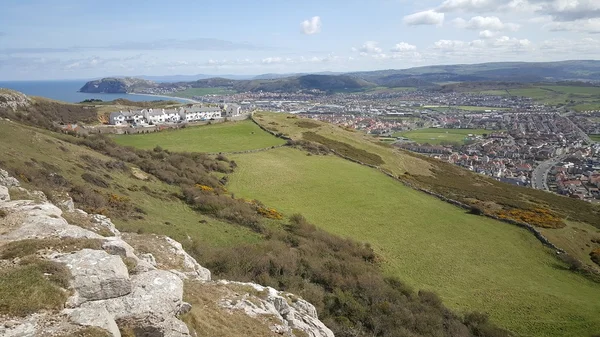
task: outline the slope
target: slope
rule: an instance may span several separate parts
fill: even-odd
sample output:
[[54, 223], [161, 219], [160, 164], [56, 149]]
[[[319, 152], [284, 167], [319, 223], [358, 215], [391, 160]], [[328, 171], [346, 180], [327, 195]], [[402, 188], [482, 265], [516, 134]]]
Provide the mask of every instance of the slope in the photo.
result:
[[309, 156], [297, 149], [283, 148], [264, 152], [233, 156], [239, 165], [230, 182], [230, 190], [245, 197], [256, 198], [287, 213], [301, 212], [313, 223], [333, 233], [370, 243], [382, 257], [387, 274], [397, 275], [416, 288], [436, 290], [448, 306], [461, 311], [476, 310], [489, 312], [493, 321], [523, 336], [540, 336], [589, 335], [600, 329], [600, 318], [596, 314], [600, 308], [600, 303], [588, 299], [600, 297], [600, 286], [568, 270], [528, 232], [515, 226], [468, 214], [455, 207], [407, 187], [372, 169], [332, 156]]
[[[61, 185], [71, 184], [81, 186], [89, 186], [103, 196], [114, 195], [125, 198], [127, 204], [131, 204], [127, 211], [110, 215], [120, 230], [164, 234], [183, 241], [192, 236], [207, 245], [224, 246], [257, 241], [259, 236], [247, 229], [200, 215], [175, 196], [180, 190], [174, 186], [163, 183], [151, 176], [146, 180], [137, 179], [147, 174], [140, 175], [139, 171], [129, 165], [121, 170], [114, 159], [54, 137], [54, 134], [0, 119], [0, 166], [12, 173], [23, 181], [38, 189], [44, 186], [47, 194], [52, 196], [54, 190], [59, 190]], [[85, 173], [95, 178], [96, 186], [83, 179]], [[45, 181], [58, 182], [51, 185]], [[104, 183], [108, 185], [104, 187], [98, 186]]]

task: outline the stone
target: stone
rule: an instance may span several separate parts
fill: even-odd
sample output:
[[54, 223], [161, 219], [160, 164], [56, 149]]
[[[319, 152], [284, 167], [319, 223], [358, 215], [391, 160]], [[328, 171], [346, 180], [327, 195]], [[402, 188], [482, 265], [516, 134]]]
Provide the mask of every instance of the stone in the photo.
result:
[[144, 254], [140, 254], [139, 258], [143, 261], [145, 261], [154, 267], [158, 266], [155, 258], [151, 253], [142, 253]]
[[104, 308], [91, 309], [81, 308], [77, 308], [75, 309], [64, 309], [62, 313], [67, 315], [70, 321], [78, 325], [98, 327], [107, 331], [114, 337], [121, 337], [119, 329], [112, 315]]
[[322, 323], [318, 318], [316, 310], [313, 305], [306, 301], [289, 293], [280, 292], [270, 287], [264, 287], [260, 285], [252, 283], [244, 283], [221, 280], [217, 284], [226, 285], [232, 284], [250, 287], [261, 293], [265, 293], [265, 297], [258, 297], [247, 294], [242, 295], [241, 299], [237, 298], [225, 298], [221, 300], [220, 305], [230, 310], [240, 310], [252, 317], [260, 317], [266, 315], [273, 317], [279, 322], [271, 325], [271, 330], [280, 334], [290, 334], [294, 330], [299, 330], [311, 337], [334, 337], [333, 332]]
[[185, 251], [180, 243], [166, 236], [165, 239], [170, 246], [173, 253], [178, 255], [183, 258], [183, 264], [184, 270], [181, 270], [185, 275], [194, 280], [203, 281], [211, 281], [211, 272], [207, 269], [198, 264], [197, 261], [186, 252]]
[[91, 217], [92, 221], [93, 221], [97, 224], [107, 229], [115, 236], [120, 237], [121, 233], [117, 230], [115, 225], [112, 223], [111, 219], [103, 215], [97, 214], [93, 214]]
[[182, 303], [179, 308], [177, 314], [177, 316], [182, 315], [189, 312], [192, 308], [192, 306], [191, 304], [186, 302], [182, 302]]
[[7, 187], [3, 186], [0, 185], [0, 202], [5, 201], [5, 202], [10, 201], [10, 196], [9, 191]]
[[67, 196], [58, 202], [57, 205], [58, 206], [64, 210], [68, 212], [71, 212], [75, 210], [75, 207], [73, 199], [71, 197]]
[[96, 238], [100, 239], [104, 237], [85, 229], [68, 224], [66, 220], [61, 217], [62, 211], [54, 205], [48, 202], [39, 203], [29, 200], [14, 200], [3, 203], [3, 209], [9, 213], [17, 213], [21, 219], [16, 227], [7, 233], [0, 236], [0, 240], [18, 240], [38, 238], [64, 237], [83, 238]]
[[0, 323], [0, 336], [5, 337], [33, 337], [37, 336], [38, 328], [38, 322], [40, 318], [40, 315], [35, 314], [21, 319], [8, 321], [3, 324]]
[[0, 169], [0, 185], [8, 188], [15, 187], [19, 187], [20, 185], [19, 181], [15, 178], [9, 175], [7, 171]]
[[152, 313], [162, 316], [174, 316], [178, 311], [182, 303], [183, 291], [183, 283], [179, 277], [167, 271], [161, 270], [155, 270], [135, 275], [131, 279], [131, 292], [125, 296], [104, 300], [89, 302], [82, 304], [82, 307], [104, 307], [118, 319], [133, 316], [143, 316]]
[[112, 255], [116, 255], [132, 259], [137, 263], [134, 269], [134, 273], [141, 273], [156, 269], [156, 267], [145, 261], [140, 259], [136, 256], [134, 252], [134, 248], [130, 246], [127, 242], [123, 241], [120, 237], [108, 237], [104, 243], [103, 242], [102, 248], [107, 252]]
[[127, 268], [119, 256], [111, 255], [104, 251], [98, 250], [85, 249], [71, 254], [60, 255], [54, 258], [56, 261], [65, 263], [70, 270], [73, 277], [72, 286], [77, 293], [68, 301], [71, 306], [77, 306], [82, 303], [89, 301], [108, 299], [123, 296], [131, 293], [132, 287]]

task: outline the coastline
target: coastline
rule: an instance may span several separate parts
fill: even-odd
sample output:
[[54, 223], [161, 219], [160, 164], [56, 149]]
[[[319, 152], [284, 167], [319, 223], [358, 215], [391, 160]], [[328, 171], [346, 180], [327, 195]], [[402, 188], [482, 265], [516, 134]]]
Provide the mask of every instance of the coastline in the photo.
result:
[[127, 95], [132, 94], [130, 95], [135, 95], [146, 96], [162, 98], [171, 99], [177, 99], [185, 101], [192, 103], [202, 103], [198, 101], [193, 99], [173, 96], [158, 95], [152, 94], [132, 93], [127, 93]]

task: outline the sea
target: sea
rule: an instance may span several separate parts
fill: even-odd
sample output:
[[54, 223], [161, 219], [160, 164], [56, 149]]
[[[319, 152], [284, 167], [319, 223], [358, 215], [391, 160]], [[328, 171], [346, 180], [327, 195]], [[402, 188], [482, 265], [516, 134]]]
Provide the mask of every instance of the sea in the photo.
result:
[[0, 88], [6, 88], [18, 91], [30, 96], [39, 96], [61, 101], [76, 103], [89, 99], [99, 99], [105, 101], [109, 101], [121, 98], [133, 101], [171, 100], [181, 102], [190, 102], [191, 100], [166, 96], [143, 95], [137, 94], [120, 94], [82, 93], [77, 91], [88, 81], [84, 80], [65, 80], [63, 81], [0, 81]]

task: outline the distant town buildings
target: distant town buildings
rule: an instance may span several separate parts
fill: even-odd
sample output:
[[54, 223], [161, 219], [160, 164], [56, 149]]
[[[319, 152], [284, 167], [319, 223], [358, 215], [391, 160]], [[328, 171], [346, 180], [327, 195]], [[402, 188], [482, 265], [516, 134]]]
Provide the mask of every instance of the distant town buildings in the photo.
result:
[[205, 107], [198, 105], [187, 106], [174, 109], [151, 109], [133, 110], [113, 112], [109, 114], [109, 124], [118, 126], [121, 125], [141, 125], [146, 124], [153, 125], [169, 123], [175, 123], [192, 122], [238, 116], [241, 112], [240, 106], [233, 104], [228, 104], [218, 107]]

